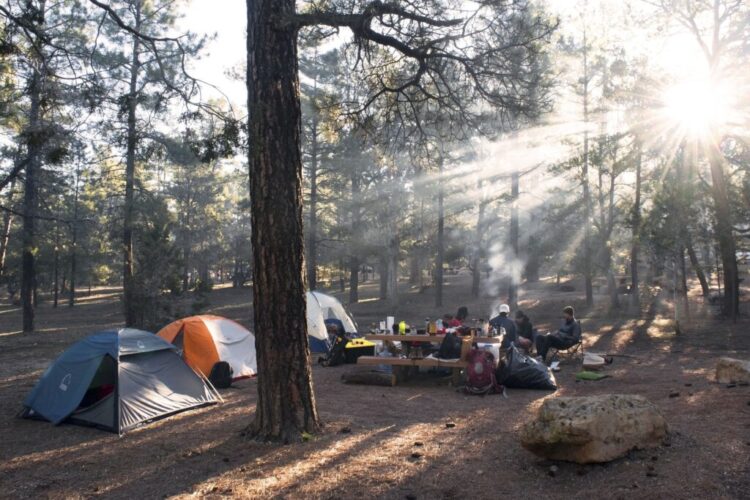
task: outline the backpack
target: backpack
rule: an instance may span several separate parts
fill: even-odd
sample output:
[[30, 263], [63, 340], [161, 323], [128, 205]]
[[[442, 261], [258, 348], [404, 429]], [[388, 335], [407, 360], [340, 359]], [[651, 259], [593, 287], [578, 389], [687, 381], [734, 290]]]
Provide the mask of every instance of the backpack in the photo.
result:
[[231, 387], [232, 382], [232, 369], [226, 361], [218, 361], [213, 365], [208, 379], [215, 388], [220, 389]]
[[445, 335], [445, 337], [440, 345], [438, 353], [438, 358], [443, 359], [457, 359], [461, 357], [461, 349], [462, 339], [450, 332]]
[[504, 392], [503, 387], [497, 382], [495, 374], [496, 367], [493, 354], [487, 351], [478, 349], [473, 349], [470, 353], [468, 359], [468, 365], [466, 371], [466, 381], [464, 391], [469, 394], [481, 395]]
[[345, 335], [338, 334], [334, 340], [332, 345], [326, 357], [325, 358], [321, 357], [317, 360], [320, 365], [329, 367], [344, 364], [346, 360], [346, 353], [345, 348], [348, 341]]

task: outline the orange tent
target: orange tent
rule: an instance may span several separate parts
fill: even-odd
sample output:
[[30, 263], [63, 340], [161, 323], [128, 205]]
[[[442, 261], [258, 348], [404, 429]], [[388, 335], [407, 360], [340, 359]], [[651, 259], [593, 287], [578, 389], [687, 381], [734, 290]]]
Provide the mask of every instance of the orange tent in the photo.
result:
[[219, 361], [226, 361], [232, 369], [234, 379], [252, 376], [257, 373], [257, 365], [254, 335], [240, 324], [226, 318], [210, 315], [200, 315], [181, 319], [171, 323], [159, 331], [157, 335], [181, 349], [183, 358], [187, 364], [197, 371], [208, 377], [214, 365]]

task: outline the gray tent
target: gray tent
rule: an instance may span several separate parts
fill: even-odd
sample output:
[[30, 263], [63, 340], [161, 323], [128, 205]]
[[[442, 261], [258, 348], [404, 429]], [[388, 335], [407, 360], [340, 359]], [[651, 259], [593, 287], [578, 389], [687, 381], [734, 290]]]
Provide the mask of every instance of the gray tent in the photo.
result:
[[67, 350], [49, 367], [25, 401], [23, 417], [44, 419], [56, 424], [67, 422], [95, 426], [121, 434], [141, 424], [182, 411], [217, 402], [220, 398], [180, 357], [173, 346], [154, 334], [134, 329], [122, 329], [97, 333], [75, 344]]

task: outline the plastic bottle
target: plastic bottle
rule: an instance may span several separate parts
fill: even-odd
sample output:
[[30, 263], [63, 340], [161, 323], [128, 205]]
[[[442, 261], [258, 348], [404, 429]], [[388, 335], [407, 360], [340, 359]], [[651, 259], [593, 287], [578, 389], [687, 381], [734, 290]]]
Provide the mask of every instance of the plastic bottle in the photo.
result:
[[405, 335], [407, 326], [405, 321], [402, 320], [399, 324], [398, 330], [400, 335]]

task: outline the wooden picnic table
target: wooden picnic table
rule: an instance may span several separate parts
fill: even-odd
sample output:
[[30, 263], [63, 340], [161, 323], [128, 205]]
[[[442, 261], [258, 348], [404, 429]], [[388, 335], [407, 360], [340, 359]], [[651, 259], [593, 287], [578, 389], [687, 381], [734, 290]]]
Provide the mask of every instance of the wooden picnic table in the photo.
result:
[[[404, 341], [411, 342], [418, 342], [441, 343], [445, 337], [445, 335], [428, 335], [408, 334], [404, 335], [384, 334], [366, 334], [364, 338], [371, 341], [376, 340], [383, 341], [400, 342]], [[501, 343], [501, 337], [478, 337], [463, 337], [479, 343]]]
[[[358, 365], [391, 365], [393, 370], [391, 384], [395, 386], [399, 382], [408, 378], [411, 373], [421, 367], [448, 368], [452, 370], [453, 376], [452, 382], [457, 387], [462, 381], [462, 370], [466, 368], [468, 364], [467, 360], [473, 343], [478, 337], [463, 337], [462, 342], [460, 359], [449, 360], [430, 357], [415, 359], [399, 357], [360, 356], [357, 360]], [[364, 337], [368, 340], [422, 342], [441, 343], [444, 336], [371, 334]]]

